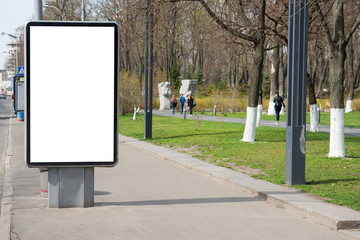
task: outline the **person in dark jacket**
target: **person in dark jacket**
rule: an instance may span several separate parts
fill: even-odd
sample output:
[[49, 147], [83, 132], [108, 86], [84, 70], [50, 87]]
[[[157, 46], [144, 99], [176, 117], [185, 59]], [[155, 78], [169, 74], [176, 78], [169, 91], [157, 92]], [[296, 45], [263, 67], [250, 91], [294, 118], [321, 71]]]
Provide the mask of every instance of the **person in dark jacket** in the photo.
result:
[[195, 101], [193, 96], [191, 95], [193, 94], [189, 94], [187, 100], [187, 104], [189, 108], [190, 114], [191, 117], [192, 115], [192, 110], [195, 105], [194, 102]]
[[279, 97], [279, 93], [276, 89], [275, 94], [274, 101], [275, 105], [274, 108], [275, 106], [276, 119], [277, 123], [275, 124], [279, 124], [279, 117], [282, 106], [284, 106], [285, 109], [285, 103], [284, 105], [283, 99], [280, 95]]

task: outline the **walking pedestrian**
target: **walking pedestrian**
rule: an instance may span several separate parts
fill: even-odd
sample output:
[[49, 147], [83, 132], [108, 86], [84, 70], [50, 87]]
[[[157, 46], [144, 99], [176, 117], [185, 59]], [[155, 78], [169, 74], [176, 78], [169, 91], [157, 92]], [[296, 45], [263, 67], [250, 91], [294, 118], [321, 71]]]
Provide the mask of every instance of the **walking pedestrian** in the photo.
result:
[[175, 114], [175, 108], [177, 104], [177, 101], [174, 95], [172, 95], [171, 101], [172, 109], [173, 109], [172, 113]]
[[179, 98], [180, 106], [181, 114], [183, 114], [183, 111], [184, 105], [186, 101], [185, 96], [184, 98], [183, 93], [181, 93], [181, 96]]
[[283, 105], [285, 109], [285, 103], [284, 105], [283, 99], [279, 94], [278, 90], [276, 90], [275, 93], [274, 101], [275, 105], [276, 119], [276, 124], [279, 124], [279, 120], [280, 112]]
[[196, 105], [196, 103], [194, 98], [191, 93], [190, 95], [189, 93], [187, 101], [188, 108], [189, 106], [190, 116], [192, 116], [192, 111], [193, 107], [197, 106]]

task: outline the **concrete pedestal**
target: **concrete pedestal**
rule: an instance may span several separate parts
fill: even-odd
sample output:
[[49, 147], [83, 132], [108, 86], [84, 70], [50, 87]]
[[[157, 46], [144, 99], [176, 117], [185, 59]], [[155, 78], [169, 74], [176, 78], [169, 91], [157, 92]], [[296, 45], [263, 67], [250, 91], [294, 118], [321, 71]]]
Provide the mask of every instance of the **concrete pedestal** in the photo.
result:
[[88, 168], [49, 168], [48, 176], [49, 190], [49, 208], [53, 208], [90, 207], [94, 206], [94, 167]]

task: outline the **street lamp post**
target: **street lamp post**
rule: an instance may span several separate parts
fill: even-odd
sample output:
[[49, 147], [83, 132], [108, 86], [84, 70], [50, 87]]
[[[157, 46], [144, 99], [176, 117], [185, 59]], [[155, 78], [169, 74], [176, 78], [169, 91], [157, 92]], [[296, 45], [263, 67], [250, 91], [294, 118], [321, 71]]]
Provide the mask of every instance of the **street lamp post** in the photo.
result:
[[308, 36], [308, 28], [309, 0], [301, 1], [303, 0], [289, 0], [288, 51], [287, 78], [287, 105], [286, 144], [286, 170], [285, 183], [289, 185], [305, 185], [305, 164], [306, 142], [306, 92], [307, 70]]
[[16, 63], [15, 72], [16, 74], [16, 69], [18, 69], [18, 37], [14, 35], [8, 33], [2, 32], [1, 35], [8, 35], [10, 37], [15, 39], [16, 40], [15, 45], [16, 43]]
[[[3, 51], [3, 53], [5, 53], [9, 54], [14, 55], [13, 53], [7, 51]], [[16, 68], [16, 64], [14, 64], [14, 74], [15, 76]]]
[[57, 10], [61, 16], [61, 20], [63, 21], [64, 20], [64, 16], [59, 9], [60, 8], [58, 8], [55, 6], [50, 5], [49, 3], [45, 3], [44, 6], [44, 7], [48, 7], [53, 8]]

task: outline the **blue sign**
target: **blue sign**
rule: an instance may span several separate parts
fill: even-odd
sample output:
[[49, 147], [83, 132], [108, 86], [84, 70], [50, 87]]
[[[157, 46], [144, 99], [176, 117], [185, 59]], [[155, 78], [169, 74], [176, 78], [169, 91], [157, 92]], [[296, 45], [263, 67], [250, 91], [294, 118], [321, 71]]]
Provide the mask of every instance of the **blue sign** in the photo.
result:
[[18, 66], [18, 75], [20, 76], [24, 76], [24, 66]]

